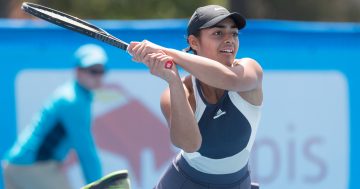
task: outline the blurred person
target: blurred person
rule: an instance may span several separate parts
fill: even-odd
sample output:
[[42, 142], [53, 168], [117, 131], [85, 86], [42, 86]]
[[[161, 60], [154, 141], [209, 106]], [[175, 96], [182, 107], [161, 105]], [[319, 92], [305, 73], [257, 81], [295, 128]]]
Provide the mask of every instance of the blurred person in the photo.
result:
[[[210, 188], [223, 189], [243, 189], [258, 188], [258, 184], [251, 184], [250, 171], [248, 165], [249, 158], [255, 138], [261, 115], [261, 108], [263, 99], [262, 84], [263, 71], [258, 62], [251, 58], [235, 59], [239, 46], [238, 32], [246, 26], [246, 20], [238, 12], [231, 13], [223, 7], [216, 5], [209, 5], [197, 8], [189, 21], [187, 29], [187, 40], [189, 44], [188, 52], [193, 50], [193, 54], [188, 53], [160, 46], [145, 40], [141, 42], [131, 42], [128, 50], [133, 56], [133, 60], [137, 62], [143, 62], [149, 69], [151, 73], [167, 82], [169, 86], [163, 93], [160, 100], [160, 106], [169, 126], [171, 140], [174, 145], [182, 149], [162, 176], [154, 189], [206, 189]], [[187, 71], [190, 75], [180, 79], [176, 64]], [[170, 60], [175, 64], [171, 69], [166, 68]]]
[[61, 170], [62, 164], [72, 148], [74, 150], [79, 160], [86, 183], [90, 183], [102, 177], [101, 166], [91, 130], [91, 115], [92, 91], [100, 87], [105, 71], [105, 65], [107, 61], [107, 56], [104, 50], [99, 46], [92, 44], [88, 44], [80, 47], [75, 53], [76, 63], [74, 71], [75, 75], [74, 80], [66, 83], [58, 88], [29, 125], [23, 130], [12, 147], [5, 156], [3, 163], [5, 189], [67, 189], [71, 188], [69, 182], [65, 173]]

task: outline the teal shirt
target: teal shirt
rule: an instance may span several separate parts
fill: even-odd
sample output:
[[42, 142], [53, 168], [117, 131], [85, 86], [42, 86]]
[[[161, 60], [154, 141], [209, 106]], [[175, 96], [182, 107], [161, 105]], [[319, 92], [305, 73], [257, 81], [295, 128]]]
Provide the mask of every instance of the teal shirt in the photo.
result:
[[62, 86], [58, 89], [29, 126], [20, 134], [15, 144], [6, 155], [5, 159], [12, 164], [29, 165], [38, 162], [51, 160], [62, 161], [66, 158], [70, 149], [75, 149], [84, 174], [87, 184], [101, 178], [101, 167], [98, 155], [97, 156], [96, 148], [91, 131], [91, 108], [92, 96], [91, 92], [81, 86], [76, 82], [70, 82]]

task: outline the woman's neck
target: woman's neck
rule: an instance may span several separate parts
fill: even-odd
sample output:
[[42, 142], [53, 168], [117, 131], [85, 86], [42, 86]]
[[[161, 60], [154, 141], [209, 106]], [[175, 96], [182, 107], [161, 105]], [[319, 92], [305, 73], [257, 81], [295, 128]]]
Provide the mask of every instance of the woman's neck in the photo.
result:
[[208, 103], [214, 104], [218, 102], [224, 94], [224, 92], [225, 90], [213, 87], [206, 84], [200, 81], [199, 80], [201, 91], [202, 93]]

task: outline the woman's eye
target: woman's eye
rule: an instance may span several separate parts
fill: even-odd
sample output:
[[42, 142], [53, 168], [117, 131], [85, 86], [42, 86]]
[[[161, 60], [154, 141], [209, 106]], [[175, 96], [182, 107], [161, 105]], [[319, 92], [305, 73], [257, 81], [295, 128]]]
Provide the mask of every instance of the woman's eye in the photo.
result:
[[234, 37], [238, 37], [239, 33], [238, 32], [234, 32], [233, 35]]
[[222, 32], [220, 31], [218, 31], [213, 34], [217, 36], [223, 35], [222, 34]]

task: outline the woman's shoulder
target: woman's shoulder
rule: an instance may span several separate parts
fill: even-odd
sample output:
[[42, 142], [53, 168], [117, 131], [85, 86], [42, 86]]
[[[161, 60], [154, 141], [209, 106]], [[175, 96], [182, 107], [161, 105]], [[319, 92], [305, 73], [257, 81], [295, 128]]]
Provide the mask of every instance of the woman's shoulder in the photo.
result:
[[251, 65], [256, 67], [261, 68], [261, 67], [260, 63], [256, 60], [252, 58], [248, 57], [243, 57], [245, 58], [235, 59], [235, 60], [233, 64], [233, 66], [242, 65]]
[[253, 74], [255, 74], [253, 78], [256, 78], [258, 82], [259, 81], [260, 81], [259, 84], [260, 85], [263, 77], [263, 69], [259, 63], [254, 59], [250, 58], [242, 58], [240, 59], [235, 59], [233, 64], [232, 67], [236, 67], [238, 66], [242, 68], [245, 72], [249, 72]]

